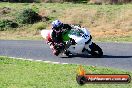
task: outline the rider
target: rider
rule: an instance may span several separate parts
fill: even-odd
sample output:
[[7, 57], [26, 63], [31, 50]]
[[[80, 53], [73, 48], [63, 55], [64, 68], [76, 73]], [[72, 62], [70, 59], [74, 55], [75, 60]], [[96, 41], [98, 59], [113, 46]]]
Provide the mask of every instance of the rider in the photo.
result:
[[53, 42], [54, 46], [54, 51], [52, 52], [56, 55], [59, 55], [60, 51], [59, 53], [57, 49], [55, 49], [56, 44], [59, 48], [63, 48], [64, 46], [63, 38], [61, 37], [64, 35], [62, 35], [64, 28], [66, 30], [70, 30], [73, 28], [68, 24], [64, 24], [60, 21], [58, 20], [56, 20], [52, 22], [52, 29], [53, 31], [51, 37], [52, 35], [52, 39], [54, 43]]

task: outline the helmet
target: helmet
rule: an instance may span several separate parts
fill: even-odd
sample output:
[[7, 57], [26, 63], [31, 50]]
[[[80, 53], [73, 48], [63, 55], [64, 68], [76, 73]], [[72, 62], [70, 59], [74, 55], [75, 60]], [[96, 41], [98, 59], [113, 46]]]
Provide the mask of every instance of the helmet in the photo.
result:
[[52, 22], [53, 29], [54, 28], [58, 28], [63, 24], [58, 20], [56, 20]]

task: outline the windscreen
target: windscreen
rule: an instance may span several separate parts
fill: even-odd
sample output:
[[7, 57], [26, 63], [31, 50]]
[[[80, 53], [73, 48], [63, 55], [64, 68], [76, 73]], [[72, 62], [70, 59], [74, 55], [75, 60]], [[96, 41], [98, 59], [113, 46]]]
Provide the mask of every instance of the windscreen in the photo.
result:
[[72, 35], [74, 35], [78, 37], [82, 36], [84, 33], [82, 30], [72, 29], [69, 34]]

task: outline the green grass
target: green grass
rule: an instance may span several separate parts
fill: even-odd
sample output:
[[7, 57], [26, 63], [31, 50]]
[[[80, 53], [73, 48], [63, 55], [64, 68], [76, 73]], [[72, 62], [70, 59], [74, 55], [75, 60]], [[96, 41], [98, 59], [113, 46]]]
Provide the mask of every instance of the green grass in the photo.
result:
[[[0, 59], [0, 88], [130, 88], [132, 87], [132, 83], [126, 84], [87, 84], [83, 86], [78, 85], [76, 81], [77, 68], [80, 66], [71, 64], [67, 65], [55, 64], [50, 64], [42, 62], [28, 61], [21, 60], [4, 57], [1, 56]], [[83, 68], [87, 71], [85, 72], [90, 72], [98, 74], [130, 74], [132, 77], [132, 72], [123, 71], [115, 69], [109, 68], [99, 67], [87, 66], [83, 66]]]

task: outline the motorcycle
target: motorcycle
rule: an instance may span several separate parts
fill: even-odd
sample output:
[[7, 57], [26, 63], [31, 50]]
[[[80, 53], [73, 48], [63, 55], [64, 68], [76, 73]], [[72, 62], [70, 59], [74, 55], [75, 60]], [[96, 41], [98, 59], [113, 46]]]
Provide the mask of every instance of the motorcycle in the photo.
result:
[[[101, 48], [96, 44], [92, 41], [92, 36], [91, 36], [89, 31], [86, 28], [74, 25], [72, 25], [72, 29], [71, 30], [67, 30], [63, 32], [63, 41], [65, 42], [65, 46], [64, 48], [59, 50], [60, 53], [64, 55], [65, 54], [66, 56], [70, 56], [74, 54], [84, 54], [91, 55], [93, 57], [101, 57], [103, 56], [103, 52]], [[52, 41], [51, 34], [52, 34], [52, 30], [42, 30], [41, 33], [42, 37], [48, 41]], [[74, 41], [74, 45], [73, 43]], [[50, 44], [49, 42], [48, 44]]]

